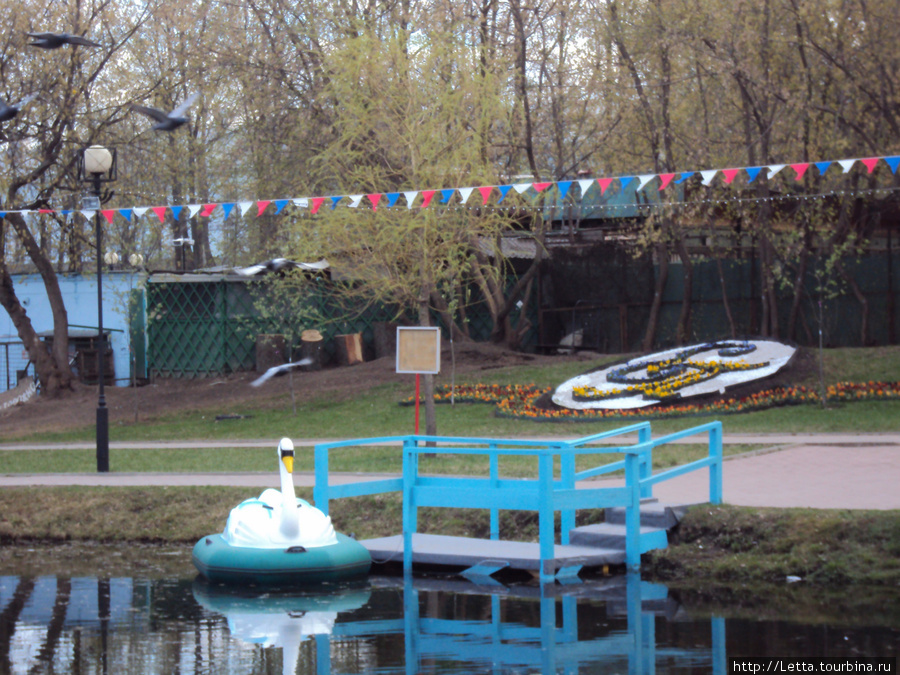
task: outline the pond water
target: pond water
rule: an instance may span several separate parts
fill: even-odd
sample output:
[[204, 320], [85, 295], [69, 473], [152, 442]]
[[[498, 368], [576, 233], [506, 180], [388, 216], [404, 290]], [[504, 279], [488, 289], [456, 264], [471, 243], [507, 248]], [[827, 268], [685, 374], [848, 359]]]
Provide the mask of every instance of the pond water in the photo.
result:
[[693, 610], [676, 600], [665, 586], [644, 582], [636, 575], [603, 578], [574, 585], [544, 587], [530, 584], [484, 587], [454, 578], [370, 577], [362, 582], [302, 590], [238, 591], [211, 585], [189, 573], [159, 578], [34, 575], [19, 573], [0, 576], [0, 673], [407, 673], [728, 673], [727, 658], [749, 656], [841, 657], [872, 656], [896, 658], [900, 632], [891, 619], [875, 618], [869, 624], [832, 619], [826, 622], [755, 616], [745, 608], [731, 617]]

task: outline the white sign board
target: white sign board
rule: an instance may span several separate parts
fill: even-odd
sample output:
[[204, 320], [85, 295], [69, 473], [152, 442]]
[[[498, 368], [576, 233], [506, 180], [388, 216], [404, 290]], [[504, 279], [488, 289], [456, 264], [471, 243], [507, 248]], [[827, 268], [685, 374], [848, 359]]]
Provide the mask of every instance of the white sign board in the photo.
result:
[[436, 374], [440, 372], [440, 329], [435, 327], [397, 327], [396, 356], [396, 373]]

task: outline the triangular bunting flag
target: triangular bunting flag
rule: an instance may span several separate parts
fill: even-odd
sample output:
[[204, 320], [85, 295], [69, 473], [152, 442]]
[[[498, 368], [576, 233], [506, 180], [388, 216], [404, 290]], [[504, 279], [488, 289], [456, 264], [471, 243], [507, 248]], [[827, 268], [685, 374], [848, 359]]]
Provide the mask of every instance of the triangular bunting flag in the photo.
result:
[[455, 190], [451, 189], [444, 189], [440, 191], [442, 196], [440, 203], [447, 204], [450, 200]]
[[636, 189], [636, 191], [642, 190], [651, 180], [656, 177], [656, 174], [646, 174], [638, 176], [639, 185]]
[[351, 195], [350, 198], [351, 201], [350, 208], [358, 208], [364, 196], [364, 195], [361, 194], [357, 195]]
[[761, 171], [763, 167], [748, 167], [746, 169], [749, 179], [747, 184], [752, 183], [757, 178]]
[[427, 208], [429, 205], [436, 192], [435, 190], [427, 190], [423, 192], [423, 202], [420, 208]]
[[724, 182], [727, 184], [731, 184], [736, 177], [740, 169], [734, 168], [729, 169], [723, 169], [722, 172], [725, 178]]
[[136, 207], [132, 209], [132, 210], [136, 218], [139, 218], [143, 216], [149, 209], [146, 207]]
[[845, 160], [839, 160], [838, 163], [842, 168], [844, 175], [850, 171], [857, 160], [855, 159], [847, 159]]
[[120, 209], [119, 214], [125, 219], [130, 222], [131, 220], [132, 210], [130, 209]]
[[680, 184], [684, 182], [697, 172], [691, 171], [686, 172], [682, 172], [678, 179], [674, 182], [677, 184]]
[[296, 206], [302, 208], [309, 208], [309, 200], [306, 198], [297, 198], [292, 200], [292, 203]]
[[38, 213], [41, 214], [50, 214], [56, 212], [52, 209], [38, 209]]
[[561, 181], [557, 183], [561, 201], [564, 200], [573, 182], [574, 181]]
[[285, 199], [280, 199], [274, 201], [276, 208], [276, 215], [280, 213], [288, 203], [289, 200]]
[[675, 173], [668, 173], [664, 174], [660, 174], [659, 176], [661, 183], [659, 190], [660, 191], [664, 190], [671, 183], [675, 176]]
[[164, 223], [166, 215], [166, 207], [153, 207], [152, 210], [157, 216], [159, 219], [160, 223]]
[[900, 165], [900, 156], [893, 156], [891, 157], [885, 157], [884, 159], [891, 169], [892, 173], [897, 174], [898, 165]]
[[490, 197], [493, 190], [493, 186], [483, 186], [478, 188], [480, 193], [482, 197], [482, 201], [483, 205], [486, 205]]
[[577, 181], [580, 188], [582, 197], [585, 195], [590, 188], [595, 182], [595, 179], [587, 179], [585, 180], [581, 180]]
[[210, 217], [213, 212], [218, 205], [214, 203], [204, 204], [199, 216], [204, 217]]
[[[331, 204], [330, 210], [334, 210], [339, 203], [343, 198], [343, 196], [331, 196], [330, 199], [332, 203]], [[362, 195], [359, 195], [359, 199], [356, 204], [357, 207], [362, 198]]]
[[235, 205], [234, 203], [224, 203], [221, 204], [223, 211], [223, 219], [227, 219], [229, 216]]
[[105, 218], [110, 225], [113, 223], [116, 211], [111, 209], [109, 210], [103, 210], [102, 213]]
[[397, 192], [395, 193], [388, 193], [385, 195], [387, 200], [387, 207], [389, 208], [394, 206], [399, 199], [401, 193]]
[[418, 191], [410, 191], [408, 192], [404, 192], [403, 194], [406, 200], [408, 209], [411, 209], [416, 198], [418, 194]]
[[517, 192], [517, 193], [522, 194], [526, 192], [530, 188], [532, 184], [528, 183], [521, 183], [517, 184], [514, 184], [513, 187]]
[[601, 195], [603, 195], [611, 183], [613, 179], [611, 178], [598, 178], [597, 181], [601, 188]]
[[805, 173], [809, 167], [809, 163], [797, 163], [795, 164], [791, 164], [790, 167], [795, 170], [796, 174], [795, 180], [798, 181], [802, 180]]
[[183, 208], [182, 206], [172, 206], [174, 207], [170, 207], [170, 209], [173, 215], [173, 219], [176, 221], [180, 220], [179, 219], [180, 213]]
[[775, 164], [773, 165], [769, 165], [766, 167], [768, 170], [768, 178], [770, 179], [778, 173], [788, 165], [784, 164]]
[[702, 184], [705, 186], [709, 186], [714, 178], [718, 171], [719, 170], [706, 170], [700, 172], [702, 179]]
[[503, 185], [497, 187], [501, 195], [497, 202], [498, 204], [502, 202], [512, 188], [512, 185]]
[[473, 187], [467, 187], [465, 188], [458, 188], [461, 196], [461, 203], [466, 204], [474, 189]]
[[238, 205], [240, 209], [242, 217], [243, 215], [244, 217], [252, 206], [254, 202], [247, 202], [239, 202]]
[[532, 183], [532, 187], [539, 193], [543, 191], [549, 187], [553, 183], [547, 182], [543, 182], [539, 183]]
[[878, 157], [872, 158], [860, 159], [860, 162], [865, 165], [869, 174], [873, 172], [879, 159]]
[[189, 213], [189, 218], [192, 218], [198, 214], [203, 207], [199, 204], [192, 204], [188, 205]]
[[825, 161], [821, 162], [818, 162], [814, 164], [818, 170], [820, 176], [825, 174], [832, 163], [831, 161]]
[[[80, 212], [85, 219], [90, 221], [95, 217], [96, 211], [94, 210], [82, 210]], [[4, 212], [4, 217], [7, 213], [9, 212]], [[164, 206], [163, 209], [164, 212]]]
[[372, 204], [373, 211], [377, 211], [377, 207], [382, 195], [381, 193], [375, 193], [366, 195]]
[[618, 179], [620, 183], [621, 190], [624, 192], [627, 185], [632, 182], [636, 178], [633, 176], [627, 176], [623, 177], [619, 177]]
[[318, 197], [312, 199], [312, 203], [311, 212], [312, 214], [316, 214], [323, 203], [324, 203], [325, 199], [324, 197]]
[[270, 200], [261, 200], [257, 202], [258, 209], [257, 214], [258, 217], [262, 216], [265, 211], [267, 207], [271, 202]]

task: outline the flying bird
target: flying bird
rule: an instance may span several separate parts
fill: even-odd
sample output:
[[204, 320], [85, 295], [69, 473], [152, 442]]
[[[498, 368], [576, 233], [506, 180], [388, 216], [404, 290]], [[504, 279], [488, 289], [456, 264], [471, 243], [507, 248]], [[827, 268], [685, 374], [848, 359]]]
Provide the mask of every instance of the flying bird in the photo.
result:
[[66, 33], [53, 33], [46, 32], [42, 33], [26, 33], [33, 41], [28, 45], [46, 49], [57, 49], [67, 44], [94, 47], [100, 47], [101, 45], [81, 36], [73, 35]]
[[21, 110], [25, 106], [33, 99], [36, 97], [36, 94], [30, 94], [16, 104], [8, 104], [4, 99], [0, 98], [0, 122], [5, 122], [11, 120], [17, 116]]
[[294, 368], [312, 364], [312, 359], [308, 358], [304, 358], [297, 362], [287, 363], [270, 368], [261, 376], [252, 382], [251, 381], [251, 386], [258, 387], [260, 386], [270, 379], [277, 376], [282, 376], [288, 373]]
[[161, 110], [154, 108], [136, 105], [132, 105], [131, 109], [146, 115], [157, 122], [151, 129], [162, 131], [173, 131], [188, 121], [184, 114], [190, 105], [195, 101], [200, 92], [196, 92], [191, 95], [176, 108], [171, 112], [167, 113]]

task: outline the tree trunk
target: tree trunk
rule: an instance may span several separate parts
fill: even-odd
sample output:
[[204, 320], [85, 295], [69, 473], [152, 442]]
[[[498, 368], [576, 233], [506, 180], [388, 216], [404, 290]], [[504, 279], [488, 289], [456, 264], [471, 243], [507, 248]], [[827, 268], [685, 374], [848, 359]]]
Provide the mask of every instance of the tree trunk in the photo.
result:
[[730, 303], [728, 297], [727, 288], [722, 263], [721, 256], [716, 255], [716, 263], [720, 282], [723, 306], [729, 326], [730, 336], [734, 340], [737, 336], [733, 315], [730, 308]]
[[656, 280], [653, 299], [651, 305], [645, 333], [642, 343], [642, 351], [647, 352], [651, 352], [656, 337], [656, 333], [658, 325], [663, 293], [667, 282], [668, 272], [668, 248], [665, 242], [661, 241], [656, 246], [657, 252], [659, 272]]
[[859, 346], [863, 347], [868, 346], [868, 325], [869, 305], [868, 300], [863, 293], [854, 279], [848, 274], [840, 263], [836, 261], [835, 266], [838, 272], [845, 281], [850, 287], [854, 295], [861, 305], [862, 313], [860, 324], [860, 342]]
[[690, 338], [691, 332], [690, 324], [692, 304], [692, 296], [693, 266], [683, 239], [679, 237], [676, 242], [676, 248], [683, 267], [683, 294], [680, 314], [676, 331], [676, 345], [684, 345]]

